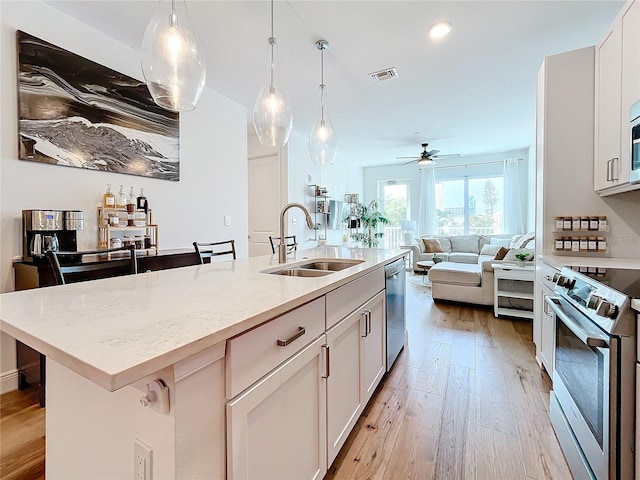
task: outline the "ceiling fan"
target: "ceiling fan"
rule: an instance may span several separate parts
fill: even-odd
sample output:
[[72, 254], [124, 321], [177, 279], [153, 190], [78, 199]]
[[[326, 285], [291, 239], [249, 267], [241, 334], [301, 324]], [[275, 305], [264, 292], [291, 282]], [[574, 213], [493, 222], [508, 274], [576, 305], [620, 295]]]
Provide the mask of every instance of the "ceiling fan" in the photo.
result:
[[411, 159], [411, 160], [400, 165], [406, 165], [415, 162], [419, 165], [423, 166], [426, 165], [434, 164], [436, 159], [448, 157], [459, 156], [459, 154], [437, 155], [439, 152], [439, 150], [433, 150], [427, 151], [428, 143], [422, 143], [423, 150], [419, 157], [395, 157], [398, 159]]

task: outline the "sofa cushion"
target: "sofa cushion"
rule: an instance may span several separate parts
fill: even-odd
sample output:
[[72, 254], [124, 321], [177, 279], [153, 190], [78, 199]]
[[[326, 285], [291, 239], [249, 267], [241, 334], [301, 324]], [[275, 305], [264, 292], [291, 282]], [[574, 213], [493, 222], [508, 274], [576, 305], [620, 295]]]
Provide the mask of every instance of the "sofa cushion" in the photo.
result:
[[423, 241], [426, 253], [444, 253], [444, 250], [443, 250], [439, 240], [434, 238], [422, 238]]
[[473, 253], [478, 254], [479, 250], [479, 235], [470, 235], [468, 236], [454, 236], [450, 237], [453, 252], [460, 252]]
[[481, 251], [484, 246], [490, 244], [491, 237], [484, 235], [479, 235], [478, 250]]
[[509, 249], [505, 247], [500, 247], [500, 249], [496, 253], [494, 257], [495, 260], [503, 260], [509, 251], [511, 249]]
[[475, 253], [459, 252], [454, 251], [448, 254], [448, 261], [452, 262], [461, 263], [469, 263], [476, 264], [478, 259], [478, 254]]
[[490, 245], [496, 245], [505, 247], [509, 247], [510, 244], [513, 237], [507, 238], [492, 237], [490, 240]]
[[429, 279], [432, 283], [443, 283], [456, 285], [475, 286], [479, 286], [481, 282], [481, 267], [477, 264], [464, 264], [447, 262], [443, 262], [432, 266], [428, 273]]

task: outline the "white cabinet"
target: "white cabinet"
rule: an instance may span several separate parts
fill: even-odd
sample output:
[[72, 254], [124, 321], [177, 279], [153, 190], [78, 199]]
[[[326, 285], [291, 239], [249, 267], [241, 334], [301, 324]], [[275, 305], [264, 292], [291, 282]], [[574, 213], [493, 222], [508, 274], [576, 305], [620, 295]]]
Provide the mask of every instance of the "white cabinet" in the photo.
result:
[[596, 48], [595, 107], [595, 152], [594, 187], [596, 191], [617, 185], [625, 179], [621, 177], [620, 160], [621, 95], [622, 59], [621, 55], [622, 37], [620, 28], [612, 28]]
[[594, 189], [602, 195], [618, 193], [639, 187], [629, 184], [630, 164], [630, 106], [640, 98], [640, 0], [632, 0], [627, 2], [596, 49], [595, 65], [596, 69], [595, 82], [595, 146], [594, 169]]
[[540, 260], [536, 266], [535, 300], [534, 315], [534, 342], [536, 345], [536, 357], [540, 365], [552, 376], [555, 350], [555, 327], [553, 314], [546, 302], [546, 297], [553, 295], [554, 279], [556, 274], [559, 274], [559, 269]]
[[384, 298], [385, 292], [383, 291], [371, 299], [363, 308], [368, 311], [369, 321], [369, 326], [366, 334], [363, 338], [363, 366], [362, 379], [363, 383], [365, 404], [368, 402], [383, 376], [386, 370], [386, 323]]
[[327, 368], [325, 339], [323, 335], [287, 361], [227, 405], [227, 441], [228, 455], [227, 464], [229, 480], [248, 479], [322, 479], [326, 472], [326, 380]]
[[517, 266], [504, 263], [492, 264], [494, 271], [494, 315], [497, 317], [501, 315], [515, 317], [533, 319], [534, 282], [535, 272], [533, 266]]
[[336, 325], [327, 332], [327, 343], [330, 361], [330, 374], [327, 380], [327, 466], [332, 463], [385, 372], [385, 348], [384, 291], [375, 296]]

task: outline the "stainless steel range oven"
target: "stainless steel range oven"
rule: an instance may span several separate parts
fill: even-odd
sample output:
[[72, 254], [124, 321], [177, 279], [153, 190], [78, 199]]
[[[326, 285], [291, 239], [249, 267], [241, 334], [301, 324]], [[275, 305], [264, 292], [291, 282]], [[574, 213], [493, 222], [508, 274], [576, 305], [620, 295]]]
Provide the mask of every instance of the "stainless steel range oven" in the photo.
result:
[[608, 269], [606, 276], [595, 279], [565, 267], [556, 280], [555, 295], [545, 299], [555, 314], [556, 338], [550, 413], [553, 426], [575, 479], [634, 479], [635, 372], [636, 336], [635, 315], [630, 307], [630, 294], [624, 292], [629, 289], [640, 294], [640, 272], [632, 270]]

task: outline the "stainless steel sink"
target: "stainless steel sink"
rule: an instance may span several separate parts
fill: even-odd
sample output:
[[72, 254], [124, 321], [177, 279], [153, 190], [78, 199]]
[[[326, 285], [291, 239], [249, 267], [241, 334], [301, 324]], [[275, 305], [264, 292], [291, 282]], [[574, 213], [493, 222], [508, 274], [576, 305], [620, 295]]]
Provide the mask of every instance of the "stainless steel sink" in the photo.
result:
[[358, 264], [364, 262], [364, 260], [348, 259], [319, 259], [311, 262], [298, 265], [289, 265], [283, 268], [275, 269], [263, 270], [262, 273], [278, 275], [302, 277], [315, 277], [324, 276], [335, 272], [340, 271]]
[[355, 265], [363, 262], [363, 260], [338, 260], [334, 261], [330, 260], [324, 260], [320, 261], [316, 261], [311, 263], [300, 265], [299, 268], [319, 270], [338, 271], [351, 267]]
[[269, 273], [277, 275], [291, 276], [300, 277], [317, 277], [327, 275], [333, 273], [332, 271], [315, 270], [309, 269], [293, 268], [284, 269], [265, 273]]

